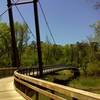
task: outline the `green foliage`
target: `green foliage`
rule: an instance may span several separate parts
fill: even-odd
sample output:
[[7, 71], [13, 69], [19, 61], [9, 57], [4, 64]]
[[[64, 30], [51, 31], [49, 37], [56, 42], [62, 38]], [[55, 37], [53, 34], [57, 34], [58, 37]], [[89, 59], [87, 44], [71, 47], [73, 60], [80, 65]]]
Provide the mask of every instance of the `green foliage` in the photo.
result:
[[[8, 25], [7, 24], [7, 23], [0, 22], [0, 66], [11, 66], [11, 58], [12, 50], [11, 47], [12, 49], [11, 44], [11, 38], [10, 29]], [[29, 36], [28, 30], [28, 26], [26, 24], [17, 22], [16, 21], [15, 26], [16, 38], [18, 50], [19, 52], [20, 61], [21, 61], [21, 57], [24, 52], [26, 46], [28, 42]]]
[[71, 64], [71, 52], [70, 48], [71, 50], [70, 45], [66, 45], [63, 47], [64, 57], [63, 55], [64, 63], [69, 64]]
[[[100, 62], [99, 64], [100, 58], [100, 49], [99, 44], [100, 36], [99, 38], [100, 32], [100, 22], [97, 23], [92, 26], [94, 28], [95, 32], [94, 38], [91, 39], [94, 40], [89, 43], [85, 42], [78, 42], [75, 44], [67, 45], [69, 44], [63, 45], [65, 46], [55, 44], [51, 44], [48, 38], [46, 42], [41, 42], [42, 52], [42, 61], [44, 65], [62, 64], [71, 64], [78, 67], [82, 69], [84, 73], [84, 75], [95, 75], [100, 73]], [[38, 64], [37, 55], [37, 47], [36, 42], [31, 40], [32, 42], [28, 41], [30, 40], [30, 35], [28, 31], [28, 26], [24, 23], [15, 22], [15, 26], [16, 36], [17, 46], [18, 48], [21, 65], [22, 66], [31, 66], [36, 65]], [[12, 51], [11, 46], [11, 40], [9, 24], [8, 26], [7, 23], [4, 23], [0, 22], [0, 66], [11, 66], [11, 55]], [[93, 41], [96, 40], [98, 41]]]
[[[92, 77], [81, 77], [70, 82], [69, 86], [73, 87], [73, 88], [83, 89], [83, 90], [86, 90], [91, 92], [100, 93], [99, 87], [100, 88], [100, 78], [99, 77], [93, 77], [93, 76]], [[99, 90], [99, 91], [98, 91]]]
[[37, 65], [37, 55], [36, 51], [34, 51], [32, 47], [28, 46], [27, 47], [24, 52], [21, 59], [22, 59], [21, 65], [24, 66], [30, 66]]
[[99, 61], [95, 61], [90, 63], [89, 62], [87, 69], [88, 75], [93, 75], [97, 76], [100, 75], [100, 62]]
[[71, 71], [67, 70], [62, 70], [64, 71], [60, 71], [53, 74], [52, 72], [52, 75], [46, 75], [44, 78], [45, 80], [53, 82], [55, 79], [60, 80], [68, 81], [69, 79], [73, 77], [73, 73]]
[[94, 34], [92, 38], [91, 36], [91, 42], [96, 42], [100, 44], [100, 20], [99, 20], [94, 24], [90, 26], [94, 29]]
[[10, 56], [11, 51], [10, 48], [11, 48], [10, 41], [11, 37], [10, 39], [10, 34], [9, 25], [8, 27], [7, 23], [4, 23], [0, 22], [0, 66], [7, 66], [11, 65], [11, 61]]
[[60, 45], [55, 45], [46, 43], [42, 43], [42, 56], [44, 65], [49, 64], [57, 64], [61, 63], [59, 64], [63, 63], [63, 59], [60, 58], [63, 58], [64, 53], [63, 55], [63, 49], [61, 48], [64, 48]]
[[67, 80], [71, 78], [72, 76], [73, 78], [73, 73], [70, 73], [72, 72], [68, 70], [65, 70], [57, 72], [58, 74], [59, 75], [55, 75], [54, 78], [56, 79], [63, 80]]

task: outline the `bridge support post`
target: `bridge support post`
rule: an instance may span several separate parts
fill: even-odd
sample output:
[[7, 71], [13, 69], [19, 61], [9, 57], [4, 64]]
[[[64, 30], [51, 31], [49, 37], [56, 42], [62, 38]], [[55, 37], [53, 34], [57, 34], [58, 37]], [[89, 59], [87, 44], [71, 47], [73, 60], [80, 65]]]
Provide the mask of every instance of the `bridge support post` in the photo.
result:
[[79, 100], [77, 99], [73, 97], [72, 100]]
[[[56, 94], [55, 93], [52, 89], [51, 92], [52, 94]], [[55, 99], [51, 99], [49, 100], [53, 100]]]
[[40, 93], [36, 92], [36, 100], [39, 100], [39, 94]]
[[11, 60], [12, 58], [12, 66], [15, 67], [19, 67], [20, 66], [20, 62], [18, 53], [16, 40], [15, 35], [14, 25], [13, 16], [12, 7], [11, 0], [7, 0], [8, 6], [8, 8], [9, 20], [11, 32], [11, 41], [12, 49], [12, 53], [11, 58], [12, 56]]
[[38, 0], [33, 0], [34, 8], [34, 13], [35, 23], [36, 33], [37, 45], [38, 57], [39, 71], [39, 76], [42, 77], [43, 75], [42, 61], [42, 56], [41, 47], [40, 34], [39, 26], [38, 13], [38, 5], [37, 7]]

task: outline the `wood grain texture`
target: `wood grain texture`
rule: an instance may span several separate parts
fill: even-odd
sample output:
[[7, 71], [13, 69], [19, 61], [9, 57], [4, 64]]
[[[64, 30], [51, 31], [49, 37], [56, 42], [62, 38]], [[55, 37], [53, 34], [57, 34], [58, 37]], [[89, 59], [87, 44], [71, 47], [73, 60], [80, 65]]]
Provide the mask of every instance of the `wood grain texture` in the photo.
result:
[[73, 88], [61, 85], [50, 82], [35, 78], [28, 76], [23, 75], [16, 72], [13, 74], [16, 74], [14, 75], [20, 79], [22, 79], [28, 82], [33, 83], [38, 85], [52, 90], [58, 92], [67, 96], [73, 97], [78, 99], [81, 100], [100, 100], [100, 94], [97, 94], [85, 91]]
[[15, 78], [11, 77], [7, 77], [7, 78], [0, 79], [0, 100], [26, 100], [18, 93], [17, 93], [14, 87], [13, 80]]

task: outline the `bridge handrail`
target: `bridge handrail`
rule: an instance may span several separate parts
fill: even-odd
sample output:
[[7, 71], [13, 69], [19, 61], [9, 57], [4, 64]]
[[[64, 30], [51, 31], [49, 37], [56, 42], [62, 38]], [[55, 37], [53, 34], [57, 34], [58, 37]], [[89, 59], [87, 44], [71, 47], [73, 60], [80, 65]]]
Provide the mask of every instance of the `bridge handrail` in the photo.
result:
[[18, 68], [14, 67], [6, 67], [4, 68], [0, 68], [0, 71], [9, 70], [16, 70]]
[[[66, 96], [68, 96], [75, 99], [72, 100], [100, 100], [100, 95], [98, 94], [93, 93], [77, 89], [65, 86], [50, 82], [43, 80], [28, 76], [21, 74], [16, 71], [14, 72], [15, 78], [14, 76], [16, 90], [26, 98], [26, 99], [31, 100], [32, 100], [30, 97], [25, 94], [27, 90], [25, 90], [25, 89], [29, 88], [34, 91], [36, 91], [36, 93], [39, 93], [49, 97], [50, 98], [56, 100], [67, 100], [62, 97], [56, 94], [54, 94], [54, 92], [58, 92]], [[27, 88], [24, 88], [24, 91], [23, 93], [21, 89], [20, 91], [20, 87], [23, 87], [21, 86], [26, 86]], [[52, 93], [45, 90], [47, 89], [51, 91], [52, 91]]]
[[[57, 65], [43, 65], [43, 69], [50, 69], [48, 68], [52, 69], [50, 68], [56, 68], [61, 67], [59, 68], [63, 67], [67, 67], [70, 68], [69, 66], [71, 66], [71, 67], [71, 68], [76, 69], [79, 69], [77, 67], [73, 67], [72, 66], [72, 65], [59, 64], [55, 64]], [[21, 70], [26, 69], [30, 69], [35, 68], [33, 69], [38, 69], [38, 66], [34, 65], [36, 66], [28, 67], [18, 67], [20, 68], [14, 67], [2, 67], [1, 66], [0, 71], [9, 70], [13, 70], [20, 69]]]

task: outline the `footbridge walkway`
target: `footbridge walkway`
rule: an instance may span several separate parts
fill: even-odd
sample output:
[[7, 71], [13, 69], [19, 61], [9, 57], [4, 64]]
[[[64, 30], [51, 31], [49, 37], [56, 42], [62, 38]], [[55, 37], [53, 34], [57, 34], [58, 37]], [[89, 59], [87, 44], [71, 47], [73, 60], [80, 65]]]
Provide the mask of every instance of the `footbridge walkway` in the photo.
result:
[[[39, 73], [38, 68], [21, 68], [18, 70], [15, 69], [17, 68], [12, 68], [8, 71], [12, 71], [8, 73], [10, 73], [14, 72], [14, 76], [9, 77], [5, 78], [1, 78], [0, 81], [0, 100], [43, 100], [40, 96], [40, 94], [47, 97], [48, 99], [46, 100], [69, 100], [68, 98], [70, 97], [70, 100], [96, 100], [100, 100], [100, 95], [98, 94], [93, 93], [77, 89], [65, 86], [50, 82], [44, 80], [40, 78], [39, 77]], [[52, 68], [49, 66], [44, 68], [43, 73], [46, 74], [61, 70], [69, 69], [71, 70], [75, 70], [75, 72], [76, 74], [78, 70], [77, 70], [73, 67], [68, 68], [70, 67], [60, 66], [56, 66]], [[0, 69], [0, 71], [6, 70], [4, 68], [2, 69]], [[6, 69], [8, 70], [7, 67]]]

